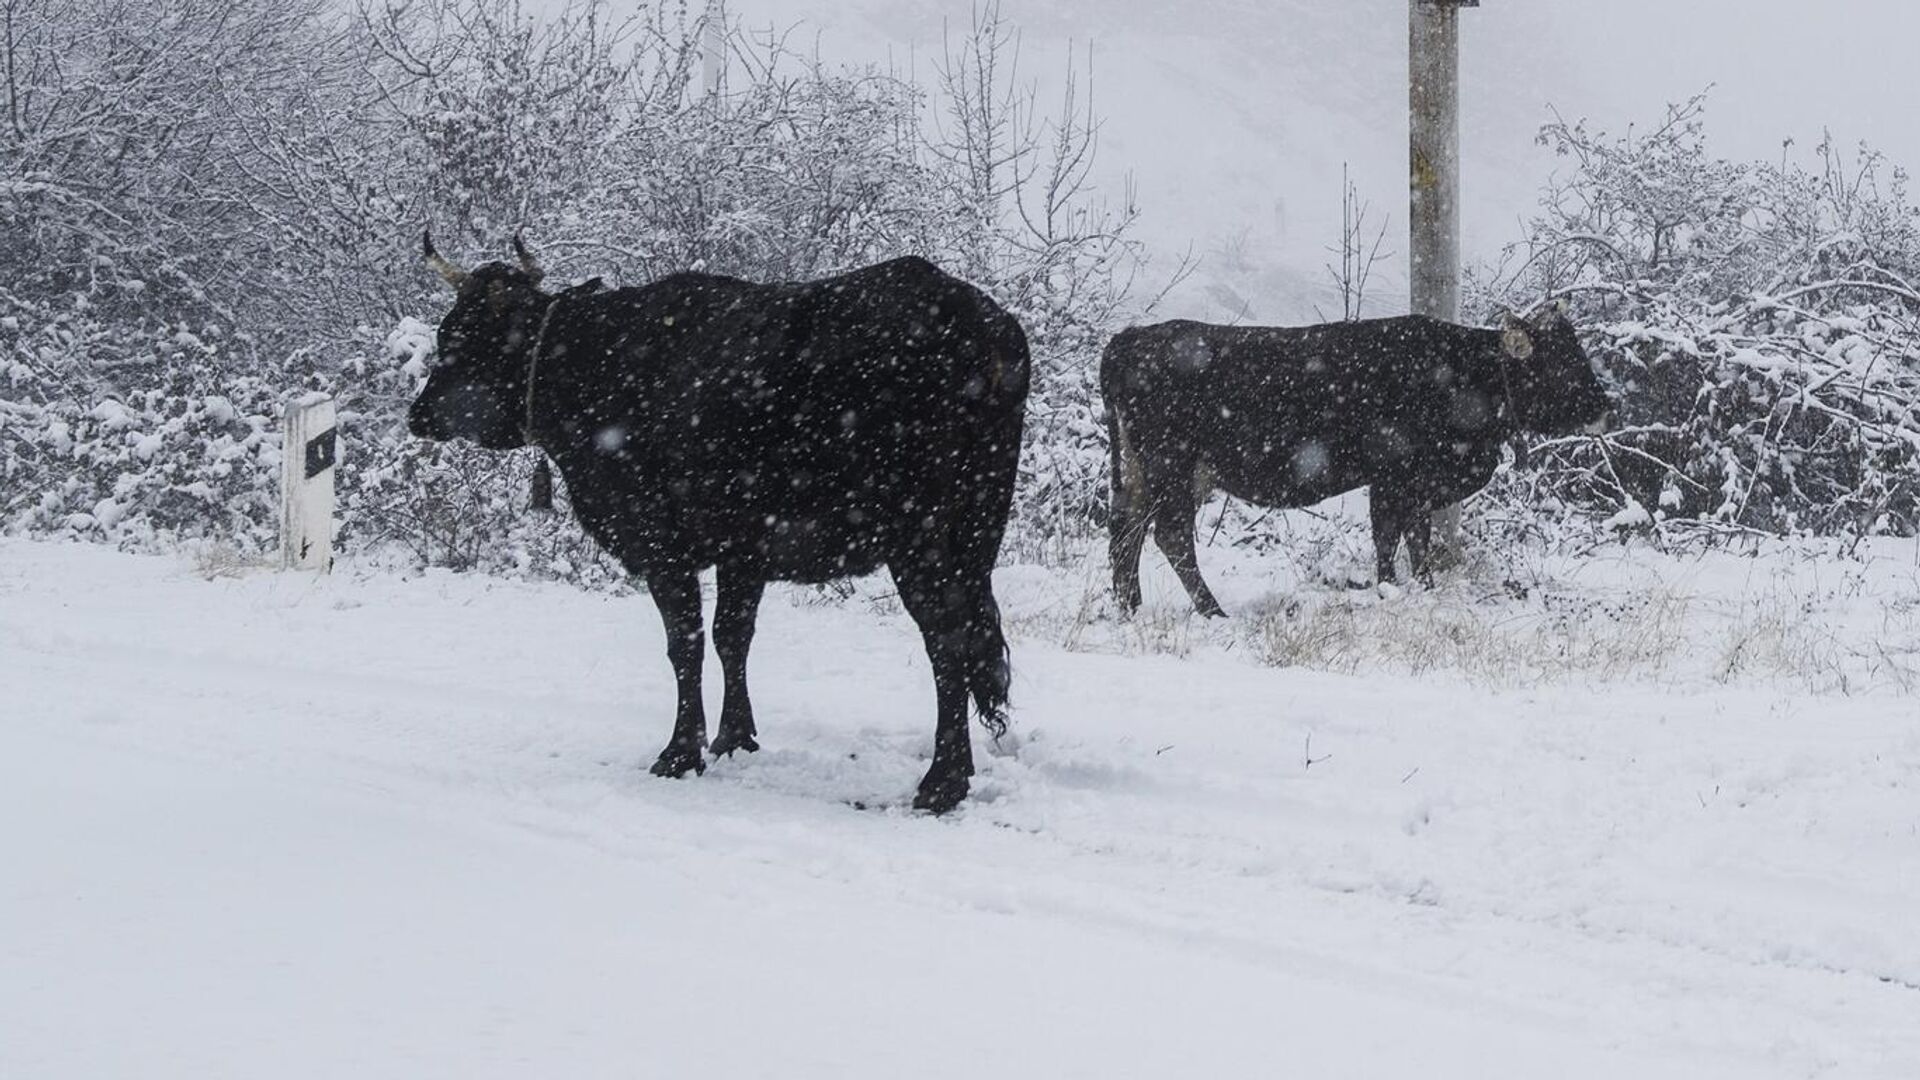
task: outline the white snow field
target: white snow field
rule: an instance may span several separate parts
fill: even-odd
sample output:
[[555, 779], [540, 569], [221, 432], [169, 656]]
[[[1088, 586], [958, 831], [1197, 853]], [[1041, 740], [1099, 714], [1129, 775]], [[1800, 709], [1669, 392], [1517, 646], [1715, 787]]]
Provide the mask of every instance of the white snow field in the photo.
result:
[[[1150, 609], [1129, 627], [1105, 619], [1098, 563], [1081, 574], [1013, 567], [999, 577], [1015, 643], [1017, 750], [981, 756], [974, 801], [942, 820], [901, 811], [930, 751], [932, 693], [917, 637], [874, 579], [845, 601], [800, 588], [773, 593], [763, 611], [752, 670], [764, 750], [680, 782], [645, 773], [670, 724], [671, 683], [650, 601], [441, 573], [411, 576], [350, 563], [323, 580], [76, 546], [7, 540], [0, 553], [0, 1077], [784, 1077], [1916, 1077], [1920, 1062], [1920, 712], [1913, 699], [1920, 579], [1910, 542], [1849, 561], [1789, 554], [1686, 560], [1635, 551], [1564, 564], [1496, 601], [1475, 576], [1389, 599], [1292, 586], [1278, 557], [1201, 556], [1234, 620], [1196, 625], [1151, 554]], [[1450, 621], [1489, 661], [1475, 670], [1406, 651], [1410, 630]], [[1269, 665], [1303, 626], [1352, 674]], [[1330, 649], [1342, 625], [1369, 637]]]

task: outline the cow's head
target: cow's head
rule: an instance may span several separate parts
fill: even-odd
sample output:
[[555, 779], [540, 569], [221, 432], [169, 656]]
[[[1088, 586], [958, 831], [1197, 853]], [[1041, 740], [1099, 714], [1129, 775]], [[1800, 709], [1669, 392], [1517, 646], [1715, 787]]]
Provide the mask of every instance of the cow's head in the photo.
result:
[[1606, 430], [1614, 407], [1592, 365], [1567, 314], [1565, 302], [1556, 300], [1528, 318], [1507, 314], [1501, 334], [1503, 358], [1520, 426], [1544, 434], [1600, 433]]
[[440, 323], [435, 361], [425, 385], [409, 411], [409, 428], [416, 437], [439, 441], [463, 438], [488, 449], [503, 450], [526, 446], [525, 419], [529, 353], [551, 298], [538, 288], [543, 273], [516, 235], [514, 244], [519, 266], [490, 262], [471, 271], [462, 270], [436, 251], [428, 234], [423, 240], [426, 262], [457, 291], [454, 307]]

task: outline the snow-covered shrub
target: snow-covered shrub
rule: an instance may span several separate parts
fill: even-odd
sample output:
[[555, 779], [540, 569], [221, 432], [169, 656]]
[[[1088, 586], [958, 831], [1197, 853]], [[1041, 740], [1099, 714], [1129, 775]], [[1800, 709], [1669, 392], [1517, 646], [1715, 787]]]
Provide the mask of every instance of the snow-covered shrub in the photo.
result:
[[[16, 306], [0, 325], [0, 521], [32, 532], [73, 535], [130, 545], [214, 537], [255, 552], [271, 545], [280, 445], [277, 406], [279, 389], [261, 378], [237, 374], [214, 386], [201, 375], [220, 366], [227, 344], [218, 326], [160, 328], [143, 339], [80, 316], [36, 321]], [[143, 375], [114, 390], [108, 382], [73, 378], [75, 372], [104, 356]]]
[[1736, 163], [1712, 158], [1705, 149], [1701, 98], [1672, 109], [1653, 131], [1614, 137], [1577, 123], [1552, 123], [1541, 135], [1571, 166], [1548, 187], [1528, 238], [1472, 290], [1481, 316], [1491, 318], [1498, 307], [1556, 296], [1570, 299], [1592, 354], [1620, 397], [1621, 428], [1605, 440], [1563, 439], [1539, 444], [1537, 467], [1507, 473], [1488, 497], [1609, 529], [1850, 535], [1920, 531], [1920, 253], [1920, 232], [1903, 173], [1866, 148], [1851, 158], [1823, 142], [1811, 163]]
[[92, 0], [14, 0], [5, 9], [5, 33], [0, 40], [0, 227], [0, 280], [20, 298], [83, 297], [102, 323], [237, 321], [273, 306], [241, 287], [273, 262], [269, 244], [255, 227], [272, 194], [267, 156], [248, 136], [252, 110], [295, 106], [326, 66], [328, 26], [321, 0], [150, 0], [141, 4]]
[[380, 253], [364, 249], [365, 205], [378, 199], [379, 177], [355, 166], [382, 137], [356, 125], [367, 113], [345, 22], [322, 0], [152, 0], [144, 3], [26, 0], [7, 6], [0, 62], [0, 281], [0, 529], [74, 533], [124, 544], [156, 544], [207, 536], [253, 552], [274, 543], [280, 404], [285, 396], [333, 385], [342, 359], [365, 347], [388, 295], [368, 286]]

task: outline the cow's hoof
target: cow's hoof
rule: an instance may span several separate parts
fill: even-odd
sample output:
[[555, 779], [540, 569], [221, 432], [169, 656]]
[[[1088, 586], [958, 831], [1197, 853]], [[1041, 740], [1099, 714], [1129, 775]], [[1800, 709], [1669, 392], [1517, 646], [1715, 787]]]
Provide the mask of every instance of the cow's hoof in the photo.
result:
[[670, 745], [656, 760], [650, 769], [652, 775], [665, 778], [683, 778], [689, 771], [698, 774], [704, 773], [706, 763], [698, 746], [690, 748]]
[[729, 732], [722, 732], [714, 739], [708, 751], [715, 757], [727, 756], [737, 751], [744, 751], [750, 753], [758, 751], [759, 746], [752, 734]]
[[1196, 605], [1196, 613], [1207, 618], [1226, 618], [1227, 614], [1221, 606], [1215, 601], [1208, 601]]
[[957, 807], [968, 796], [970, 784], [965, 776], [939, 777], [930, 774], [921, 784], [913, 801], [913, 809], [938, 815], [947, 813]]

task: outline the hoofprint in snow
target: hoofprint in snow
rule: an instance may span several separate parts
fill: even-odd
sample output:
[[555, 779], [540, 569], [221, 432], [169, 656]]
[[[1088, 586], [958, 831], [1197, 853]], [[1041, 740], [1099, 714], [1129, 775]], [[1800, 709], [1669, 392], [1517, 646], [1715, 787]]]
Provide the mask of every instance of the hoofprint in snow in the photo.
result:
[[931, 751], [932, 699], [917, 636], [876, 579], [837, 599], [796, 587], [766, 605], [753, 657], [764, 749], [680, 782], [645, 774], [670, 725], [672, 693], [658, 622], [646, 598], [346, 563], [332, 578], [247, 571], [215, 559], [133, 557], [84, 546], [0, 542], [0, 1076], [275, 1077], [707, 1076], [1916, 1077], [1920, 1068], [1920, 730], [1915, 707], [1920, 585], [1914, 544], [1882, 544], [1844, 559], [1792, 551], [1679, 559], [1636, 549], [1577, 561], [1522, 557], [1390, 599], [1295, 581], [1287, 554], [1201, 553], [1233, 620], [1194, 621], [1162, 563], [1136, 623], [1111, 622], [1097, 559], [1079, 571], [1003, 570], [998, 581], [1015, 639], [1017, 748], [982, 755], [975, 800], [947, 819], [847, 808], [904, 801]]

